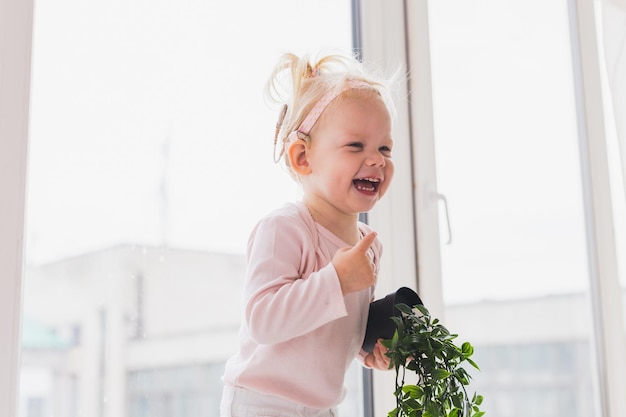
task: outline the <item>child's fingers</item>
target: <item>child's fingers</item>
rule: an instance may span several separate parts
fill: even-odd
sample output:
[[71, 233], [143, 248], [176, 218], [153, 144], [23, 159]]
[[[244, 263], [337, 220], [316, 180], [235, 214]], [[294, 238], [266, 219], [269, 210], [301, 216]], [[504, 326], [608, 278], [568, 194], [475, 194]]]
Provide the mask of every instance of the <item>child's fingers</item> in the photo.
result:
[[386, 353], [388, 350], [382, 343], [384, 339], [382, 338], [378, 338], [377, 341], [376, 345], [381, 349], [383, 353]]
[[373, 358], [373, 363], [372, 367], [382, 370], [389, 369], [390, 365], [390, 358], [386, 356], [387, 349], [381, 343], [382, 339], [378, 339], [377, 343], [374, 347], [372, 354]]
[[375, 232], [371, 232], [363, 237], [352, 249], [360, 251], [364, 253], [368, 250], [375, 239], [377, 235], [377, 233]]

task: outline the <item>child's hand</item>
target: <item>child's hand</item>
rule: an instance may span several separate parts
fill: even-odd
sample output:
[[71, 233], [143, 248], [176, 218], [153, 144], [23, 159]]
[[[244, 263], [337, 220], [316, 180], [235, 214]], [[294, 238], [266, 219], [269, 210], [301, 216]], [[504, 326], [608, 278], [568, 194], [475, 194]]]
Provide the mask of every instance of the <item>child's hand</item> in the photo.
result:
[[338, 275], [343, 295], [368, 288], [375, 284], [376, 278], [374, 265], [367, 254], [368, 250], [376, 237], [376, 233], [372, 232], [365, 236], [354, 246], [350, 248], [342, 248], [338, 250], [333, 258], [332, 262]]
[[381, 370], [388, 370], [390, 367], [390, 358], [386, 354], [388, 349], [381, 344], [381, 339], [379, 339], [374, 347], [373, 351], [366, 356], [364, 361], [366, 366], [376, 369]]

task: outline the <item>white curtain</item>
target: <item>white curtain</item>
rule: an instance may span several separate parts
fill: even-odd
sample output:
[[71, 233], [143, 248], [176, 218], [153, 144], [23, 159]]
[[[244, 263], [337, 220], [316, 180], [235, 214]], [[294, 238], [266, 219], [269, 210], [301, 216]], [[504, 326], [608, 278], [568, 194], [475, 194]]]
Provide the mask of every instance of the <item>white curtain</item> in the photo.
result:
[[623, 181], [626, 195], [626, 0], [602, 0], [602, 8], [603, 42], [608, 80], [612, 101], [619, 146]]

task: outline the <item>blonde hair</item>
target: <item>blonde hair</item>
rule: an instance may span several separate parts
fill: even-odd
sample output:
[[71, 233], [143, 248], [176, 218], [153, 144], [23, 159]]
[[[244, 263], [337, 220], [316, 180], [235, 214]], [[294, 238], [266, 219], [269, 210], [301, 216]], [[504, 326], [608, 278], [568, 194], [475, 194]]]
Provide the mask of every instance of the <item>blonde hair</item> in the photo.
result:
[[[271, 103], [283, 105], [276, 128], [274, 140], [274, 162], [279, 162], [284, 152], [285, 145], [291, 132], [296, 131], [315, 105], [327, 92], [340, 89], [348, 82], [358, 82], [366, 85], [379, 94], [393, 119], [396, 115], [391, 92], [391, 86], [394, 82], [395, 75], [386, 79], [366, 73], [364, 65], [353, 56], [344, 55], [335, 53], [316, 58], [306, 55], [300, 57], [292, 53], [285, 53], [279, 59], [266, 83], [265, 90], [266, 99]], [[290, 170], [288, 158], [285, 158], [285, 164]], [[311, 141], [307, 134], [307, 141]]]

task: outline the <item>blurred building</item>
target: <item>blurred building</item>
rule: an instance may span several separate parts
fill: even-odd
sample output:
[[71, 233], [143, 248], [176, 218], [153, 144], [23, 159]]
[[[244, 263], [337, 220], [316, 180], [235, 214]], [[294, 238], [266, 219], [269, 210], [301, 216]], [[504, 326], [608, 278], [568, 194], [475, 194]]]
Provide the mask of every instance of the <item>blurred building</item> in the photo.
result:
[[[224, 360], [237, 348], [237, 332], [241, 318], [240, 301], [245, 265], [244, 256], [166, 248], [127, 245], [116, 247], [45, 265], [29, 267], [26, 274], [20, 403], [20, 417], [178, 417], [217, 416]], [[520, 410], [534, 417], [593, 416], [593, 365], [589, 363], [593, 347], [589, 346], [590, 310], [587, 298], [579, 293], [531, 299], [480, 302], [448, 307], [445, 319], [446, 327], [459, 335], [459, 343], [468, 339], [476, 347], [474, 358], [482, 368], [480, 372], [469, 370], [473, 378], [471, 389], [485, 395], [485, 410], [498, 417], [521, 417]], [[352, 397], [344, 415], [359, 416], [358, 398]], [[347, 381], [353, 396], [358, 387], [353, 377]], [[359, 379], [359, 366], [352, 371]]]
[[446, 325], [451, 331], [459, 334], [459, 343], [464, 341], [466, 336], [475, 347], [474, 359], [480, 367], [480, 372], [469, 368], [472, 378], [471, 390], [484, 394], [485, 402], [481, 410], [487, 410], [490, 415], [501, 417], [564, 417], [569, 416], [586, 417], [596, 415], [594, 385], [594, 347], [590, 345], [592, 327], [589, 295], [579, 294], [565, 294], [526, 299], [493, 301], [453, 306], [447, 310]]
[[236, 337], [240, 320], [240, 300], [244, 269], [244, 256], [141, 246], [121, 246], [49, 264], [26, 269], [20, 407], [20, 417], [56, 416], [60, 417], [181, 416], [210, 416], [218, 407], [224, 359], [236, 349]]

